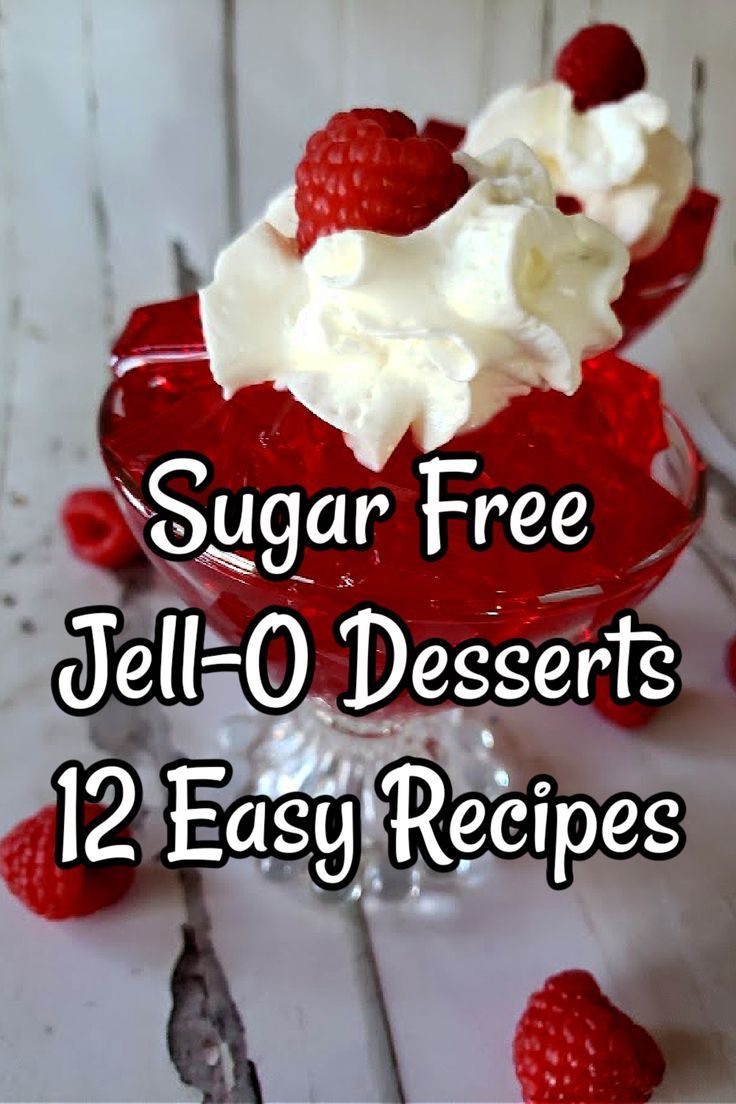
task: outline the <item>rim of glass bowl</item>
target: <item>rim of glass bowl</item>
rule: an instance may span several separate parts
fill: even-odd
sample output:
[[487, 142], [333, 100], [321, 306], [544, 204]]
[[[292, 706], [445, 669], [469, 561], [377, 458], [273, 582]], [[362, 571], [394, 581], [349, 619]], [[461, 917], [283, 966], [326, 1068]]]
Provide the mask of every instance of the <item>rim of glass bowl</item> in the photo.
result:
[[703, 262], [700, 262], [695, 268], [682, 273], [679, 273], [660, 283], [645, 285], [638, 289], [639, 296], [643, 299], [653, 299], [661, 297], [673, 291], [686, 287], [692, 280], [696, 278], [703, 268]]
[[[669, 541], [620, 573], [616, 579], [616, 591], [623, 595], [636, 586], [640, 575], [660, 563], [674, 558], [689, 542], [696, 532], [704, 513], [706, 494], [706, 467], [691, 436], [679, 417], [663, 404], [662, 413], [668, 444], [654, 459], [652, 476], [668, 489], [687, 509], [687, 519]], [[553, 607], [564, 602], [577, 602], [592, 598], [611, 597], [611, 575], [599, 575], [588, 579], [578, 586], [535, 596], [498, 595], [499, 603], [495, 609], [488, 609], [486, 603], [475, 611], [462, 609], [462, 616], [481, 619], [491, 616], [502, 617], [505, 610], [525, 608]], [[196, 561], [214, 570], [240, 575], [245, 580], [257, 575], [253, 561], [241, 555], [217, 550], [203, 552]], [[153, 514], [132, 490], [122, 465], [111, 461], [103, 448], [103, 456], [117, 490], [142, 517], [147, 519]], [[298, 574], [282, 581], [284, 589], [295, 584], [332, 592], [337, 589], [333, 584]], [[435, 599], [432, 606], [420, 620], [427, 623], [447, 621], [441, 599]], [[114, 388], [114, 382], [106, 391], [101, 404], [101, 416]], [[457, 604], [453, 598], [448, 611], [458, 615]], [[281, 581], [270, 581], [276, 598]], [[171, 350], [160, 359], [172, 360]], [[182, 358], [191, 358], [191, 353], [181, 352]], [[154, 358], [145, 356], [146, 363]]]

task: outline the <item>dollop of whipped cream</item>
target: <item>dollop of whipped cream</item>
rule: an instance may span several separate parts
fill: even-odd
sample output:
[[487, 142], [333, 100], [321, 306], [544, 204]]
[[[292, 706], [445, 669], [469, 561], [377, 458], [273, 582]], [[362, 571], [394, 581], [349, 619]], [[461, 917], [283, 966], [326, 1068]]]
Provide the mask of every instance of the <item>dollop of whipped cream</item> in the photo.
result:
[[554, 208], [554, 194], [546, 170], [522, 143], [512, 140], [477, 158], [459, 154], [472, 182], [469, 191], [450, 209], [425, 228], [403, 237], [350, 229], [320, 238], [302, 259], [297, 252], [293, 191], [276, 198], [261, 219], [219, 255], [213, 282], [200, 293], [202, 321], [213, 375], [228, 398], [244, 386], [270, 381], [287, 390], [321, 419], [341, 430], [360, 463], [379, 472], [409, 427], [424, 452], [443, 446], [460, 431], [482, 425], [513, 398], [539, 386], [572, 394], [581, 382], [581, 359], [614, 345], [622, 332], [609, 304], [618, 297], [629, 260], [625, 247], [606, 229], [582, 215], [565, 216]]
[[495, 97], [469, 126], [463, 148], [473, 155], [513, 136], [527, 144], [546, 166], [557, 193], [577, 198], [587, 216], [604, 225], [624, 241], [634, 259], [650, 254], [667, 235], [673, 218], [689, 193], [693, 178], [692, 162], [689, 151], [668, 126], [668, 107], [664, 100], [645, 91], [580, 112], [574, 110], [572, 90], [559, 81], [510, 88]]

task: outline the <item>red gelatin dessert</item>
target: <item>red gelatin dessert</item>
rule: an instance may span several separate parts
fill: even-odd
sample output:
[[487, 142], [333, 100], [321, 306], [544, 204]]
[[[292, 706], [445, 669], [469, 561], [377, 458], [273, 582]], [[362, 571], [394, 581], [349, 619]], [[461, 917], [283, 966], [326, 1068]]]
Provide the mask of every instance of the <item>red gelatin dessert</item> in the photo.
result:
[[[276, 488], [301, 488], [310, 498], [325, 490], [389, 490], [394, 511], [361, 552], [340, 543], [306, 551], [291, 575], [264, 577], [254, 552], [209, 546], [193, 560], [152, 559], [229, 644], [237, 646], [253, 618], [269, 606], [298, 611], [314, 638], [314, 671], [307, 699], [253, 739], [248, 731], [250, 783], [258, 793], [353, 793], [363, 799], [364, 887], [375, 888], [404, 877], [403, 889], [415, 896], [418, 873], [391, 868], [375, 805], [375, 781], [380, 765], [417, 752], [444, 766], [455, 791], [497, 792], [510, 781], [498, 762], [483, 710], [454, 709], [450, 681], [428, 693], [399, 688], [403, 659], [393, 665], [372, 700], [345, 701], [356, 651], [335, 637], [335, 621], [361, 603], [382, 607], [402, 619], [415, 648], [431, 639], [439, 652], [463, 643], [487, 653], [517, 637], [536, 645], [556, 637], [580, 642], [642, 599], [662, 578], [699, 526], [703, 499], [702, 465], [684, 428], [662, 405], [656, 378], [605, 350], [620, 336], [611, 304], [620, 292], [629, 257], [623, 242], [595, 220], [555, 210], [555, 194], [540, 159], [519, 141], [501, 143], [480, 161], [451, 155], [452, 134], [421, 136], [403, 113], [370, 107], [338, 113], [308, 140], [292, 186], [219, 256], [211, 283], [194, 297], [136, 310], [113, 352], [113, 379], [100, 409], [100, 443], [122, 510], [140, 542], [154, 508], [141, 491], [148, 466], [168, 452], [207, 456], [212, 476], [197, 493], [205, 506], [214, 488], [264, 494]], [[485, 521], [485, 541], [469, 542], [467, 518], [448, 519], [448, 551], [431, 561], [422, 555], [416, 458], [439, 449], [481, 456], [482, 473], [446, 490], [488, 501], [488, 492], [544, 489], [549, 497], [582, 484], [593, 500], [591, 539], [572, 554], [551, 543], [525, 550]], [[267, 661], [283, 671], [283, 640], [277, 633]], [[192, 487], [173, 478], [170, 488], [191, 499]], [[586, 95], [600, 95], [599, 85], [586, 81]]]
[[537, 641], [558, 635], [577, 640], [608, 621], [619, 609], [636, 605], [666, 573], [697, 527], [702, 493], [701, 469], [691, 442], [677, 420], [661, 406], [658, 380], [609, 352], [584, 364], [584, 383], [572, 397], [540, 389], [513, 401], [482, 428], [463, 434], [446, 447], [480, 452], [486, 466], [476, 485], [513, 489], [541, 481], [552, 492], [570, 483], [582, 483], [593, 492], [595, 533], [591, 543], [573, 555], [549, 547], [530, 555], [499, 539], [485, 552], [469, 548], [463, 522], [450, 529], [450, 550], [444, 558], [429, 564], [419, 554], [415, 505], [418, 487], [410, 466], [419, 452], [408, 433], [379, 474], [362, 467], [337, 431], [284, 392], [265, 384], [241, 389], [227, 402], [213, 379], [200, 331], [195, 332], [196, 298], [136, 310], [115, 348], [112, 382], [101, 408], [100, 433], [103, 454], [128, 522], [139, 539], [148, 514], [140, 493], [145, 467], [166, 451], [193, 450], [209, 456], [215, 468], [214, 486], [236, 490], [246, 484], [262, 490], [300, 482], [310, 494], [327, 486], [391, 488], [398, 502], [395, 518], [376, 528], [377, 538], [371, 551], [308, 550], [295, 578], [269, 581], [255, 572], [251, 554], [205, 554], [189, 563], [155, 562], [192, 604], [204, 609], [212, 626], [229, 641], [237, 644], [251, 616], [269, 604], [281, 604], [300, 610], [314, 631], [319, 659], [313, 690], [329, 700], [345, 689], [347, 653], [333, 641], [332, 621], [360, 600], [388, 606], [407, 622], [418, 641], [435, 635], [454, 643], [479, 634], [496, 643], [518, 635]]
[[626, 345], [644, 332], [672, 305], [690, 285], [702, 267], [712, 226], [719, 204], [719, 198], [698, 188], [693, 188], [684, 204], [675, 216], [668, 235], [659, 247], [649, 256], [633, 261], [625, 278], [623, 293], [613, 307], [624, 330], [619, 347]]
[[[632, 262], [626, 275], [622, 294], [613, 306], [623, 330], [623, 335], [617, 347], [621, 349], [642, 334], [672, 306], [690, 285], [702, 267], [712, 227], [720, 201], [718, 197], [695, 186], [674, 218], [668, 234], [662, 243], [652, 254]], [[440, 119], [429, 119], [421, 132], [443, 142], [451, 152], [461, 146], [466, 128]], [[558, 195], [558, 207], [566, 214], [576, 213], [582, 209], [575, 197]]]
[[453, 152], [459, 149], [476, 157], [511, 136], [524, 141], [547, 167], [557, 194], [558, 208], [568, 214], [582, 211], [617, 234], [631, 251], [631, 263], [621, 295], [613, 307], [624, 330], [619, 349], [641, 334], [676, 301], [701, 268], [719, 199], [694, 185], [690, 153], [667, 124], [668, 109], [665, 101], [646, 91], [646, 64], [627, 30], [613, 24], [593, 24], [580, 30], [560, 51], [555, 64], [553, 80], [511, 88], [496, 96], [466, 128], [437, 118], [429, 119], [421, 133], [436, 139]]

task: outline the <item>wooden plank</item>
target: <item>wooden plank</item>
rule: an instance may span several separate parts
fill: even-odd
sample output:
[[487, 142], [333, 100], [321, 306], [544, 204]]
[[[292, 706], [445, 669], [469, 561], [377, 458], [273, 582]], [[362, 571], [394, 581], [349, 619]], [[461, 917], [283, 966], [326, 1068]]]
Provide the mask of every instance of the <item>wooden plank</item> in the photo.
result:
[[159, 1101], [202, 1099], [198, 1094], [183, 1086], [171, 1067], [162, 1038], [171, 1001], [165, 972], [173, 958], [179, 895], [173, 878], [149, 869], [140, 876], [133, 891], [114, 909], [87, 920], [54, 925], [30, 916], [3, 893], [0, 897], [0, 925], [14, 952], [3, 957], [2, 983], [6, 998], [3, 1006], [0, 1051], [0, 1094], [4, 1100], [117, 1101], [121, 1099]]
[[547, 20], [548, 24], [547, 40], [542, 74], [547, 79], [551, 76], [555, 56], [562, 45], [578, 29], [594, 19], [598, 18], [598, 5], [596, 0], [548, 0]]
[[[102, 469], [95, 456], [94, 410], [104, 377], [105, 351], [97, 247], [88, 181], [92, 142], [88, 106], [81, 76], [86, 61], [81, 5], [73, 3], [64, 14], [51, 0], [35, 0], [6, 8], [4, 26], [5, 72], [4, 103], [13, 204], [10, 214], [16, 234], [17, 373], [13, 398], [13, 423], [8, 438], [7, 498], [1, 503], [11, 551], [24, 550], [35, 564], [44, 558], [44, 539], [58, 544], [56, 510], [63, 491]], [[43, 38], [37, 33], [42, 21], [49, 31]]]
[[253, 865], [232, 863], [221, 871], [209, 871], [204, 878], [218, 951], [246, 1025], [249, 1053], [256, 1065], [265, 1099], [284, 1101], [398, 1101], [399, 1093], [379, 1008], [372, 994], [374, 982], [355, 911], [315, 900], [307, 887], [267, 883]]
[[448, 4], [440, 0], [405, 0], [399, 5], [389, 0], [374, 0], [370, 3], [347, 0], [346, 47], [346, 98], [350, 104], [383, 105], [400, 108], [419, 121], [431, 115], [464, 121], [477, 109], [481, 95], [484, 69], [483, 52], [484, 4], [478, 0], [466, 0], [461, 4]]
[[[12, 393], [17, 363], [15, 352], [16, 335], [18, 324], [17, 261], [17, 238], [12, 212], [12, 182], [7, 125], [6, 86], [6, 44], [4, 38], [0, 33], [0, 148], [4, 152], [0, 157], [0, 348], [3, 352], [0, 356], [0, 496], [4, 496], [8, 435]], [[0, 5], [0, 26], [5, 15]]]
[[[675, 14], [677, 33], [686, 44], [693, 58], [701, 59], [701, 88], [694, 104], [700, 132], [699, 153], [703, 186], [719, 194], [722, 200], [703, 273], [682, 298], [670, 316], [673, 333], [708, 409], [732, 442], [736, 439], [736, 387], [733, 370], [733, 349], [736, 338], [736, 319], [733, 308], [736, 297], [736, 217], [731, 200], [736, 179], [736, 146], [724, 137], [732, 131], [732, 106], [736, 98], [736, 68], [733, 63], [736, 38], [736, 7], [727, 0], [714, 0], [705, 7], [680, 3]], [[673, 80], [680, 68], [676, 54], [672, 60]]]
[[[90, 186], [94, 138], [83, 76], [89, 63], [83, 3], [25, 0], [3, 7], [4, 64], [3, 106], [8, 144], [3, 151], [12, 174], [12, 220], [17, 232], [17, 369], [9, 407], [6, 492], [0, 503], [3, 527], [3, 599], [0, 608], [0, 683], [2, 690], [4, 784], [0, 832], [50, 799], [49, 775], [67, 757], [95, 758], [86, 721], [63, 716], [50, 698], [49, 680], [53, 663], [71, 652], [62, 621], [70, 607], [118, 600], [119, 586], [110, 576], [75, 562], [64, 546], [56, 515], [68, 488], [102, 479], [95, 441], [95, 412], [104, 377], [106, 349], [100, 258]], [[1, 924], [14, 949], [0, 964], [0, 982], [6, 995], [0, 1030], [0, 1094], [8, 1099], [189, 1099], [165, 1052], [165, 1027], [170, 1001], [168, 973], [178, 950], [181, 907], [176, 887], [143, 874], [137, 890], [119, 909], [83, 924], [54, 927], [31, 917], [5, 893], [0, 895]]]
[[[265, 1100], [298, 1101], [390, 1101], [398, 1099], [398, 1087], [358, 914], [334, 902], [318, 901], [308, 884], [281, 884], [268, 881], [251, 862], [232, 861], [223, 869], [202, 871], [216, 949], [244, 1023], [249, 1056], [255, 1062]], [[224, 718], [243, 713], [243, 701], [238, 682], [231, 674], [209, 675], [205, 701], [195, 708], [175, 707], [171, 712], [171, 731], [178, 750], [191, 757], [222, 755], [217, 732]], [[234, 764], [235, 776], [228, 799], [232, 801], [244, 783], [237, 743], [228, 754]]]
[[[2, 684], [7, 753], [19, 776], [4, 807], [1, 829], [50, 798], [48, 778], [63, 757], [95, 758], [87, 723], [60, 715], [49, 695], [48, 680], [53, 662], [74, 651], [63, 629], [63, 616], [73, 605], [119, 601], [119, 586], [110, 576], [76, 563], [63, 547], [55, 517], [66, 488], [102, 479], [95, 443], [95, 409], [102, 386], [111, 294], [118, 324], [134, 301], [175, 290], [169, 244], [183, 239], [193, 262], [203, 265], [227, 232], [223, 156], [214, 91], [193, 117], [189, 107], [215, 80], [220, 44], [209, 5], [98, 5], [75, 4], [73, 13], [36, 0], [13, 8], [8, 24], [8, 114], [13, 123], [13, 165], [22, 199], [15, 217], [23, 252], [20, 276], [26, 324], [21, 335], [9, 448], [9, 487], [14, 497], [3, 502], [8, 534], [8, 592], [2, 608]], [[14, 1023], [2, 1029], [8, 1097], [189, 1099], [166, 1053], [166, 1021], [171, 1003], [169, 974], [180, 947], [181, 904], [176, 882], [162, 872], [142, 877], [147, 908], [135, 913], [136, 902], [79, 930], [78, 939], [47, 940], [42, 949], [20, 935], [32, 921], [5, 896], [0, 907], [23, 947], [3, 968], [5, 989], [17, 995], [6, 1011]], [[301, 893], [270, 895], [257, 878], [243, 883], [235, 870], [227, 894], [214, 893], [212, 924], [238, 1000], [243, 996], [246, 1034], [253, 1037], [271, 1099], [390, 1099], [396, 1092], [357, 935], [345, 913], [312, 909], [310, 921], [301, 916]], [[176, 744], [190, 725], [192, 755], [205, 752], [225, 706], [217, 696], [209, 699], [216, 716], [188, 711], [171, 738]], [[100, 1059], [82, 1064], [77, 1040], [91, 1016], [96, 1021], [90, 1039], [121, 1037], [127, 1046], [111, 1057], [99, 1043]], [[344, 1054], [358, 1054], [334, 1072], [323, 1035], [339, 1008], [335, 1040]], [[243, 941], [237, 912], [248, 912], [259, 937]], [[60, 955], [52, 985], [34, 966]], [[290, 1005], [288, 989], [305, 966], [304, 984]], [[146, 853], [155, 851], [157, 824], [150, 818]], [[43, 20], [52, 46], [40, 47], [37, 29]], [[267, 977], [274, 970], [282, 988], [274, 1000]], [[35, 1042], [40, 1017], [50, 1020], [41, 1044]], [[93, 992], [96, 971], [104, 982], [107, 998]], [[46, 392], [52, 379], [61, 381], [50, 402]], [[119, 78], [126, 70], [137, 73], [129, 87]], [[47, 192], [51, 175], [60, 181], [59, 192]], [[33, 131], [44, 138], [37, 146], [24, 140]], [[20, 1048], [20, 1038], [34, 1039], [34, 1045]], [[132, 1007], [135, 1023], [123, 1025]], [[67, 276], [73, 258], [75, 279]]]
[[531, 769], [552, 771], [564, 793], [580, 790], [600, 797], [626, 788], [645, 794], [674, 787], [687, 801], [688, 846], [677, 859], [657, 865], [636, 858], [616, 865], [603, 858], [579, 865], [574, 889], [559, 894], [548, 891], [539, 864], [530, 859], [493, 865], [484, 884], [447, 901], [436, 895], [413, 911], [371, 904], [368, 915], [381, 978], [390, 1009], [399, 1066], [409, 1099], [517, 1100], [510, 1048], [515, 1022], [529, 994], [551, 971], [580, 966], [592, 970], [610, 996], [654, 1031], [670, 1063], [661, 1099], [731, 1101], [736, 1093], [736, 1026], [731, 1015], [736, 989], [734, 965], [734, 859], [731, 838], [723, 827], [732, 820], [731, 788], [733, 692], [723, 677], [724, 645], [733, 631], [732, 612], [694, 554], [688, 553], [645, 609], [683, 645], [685, 693], [646, 733], [629, 738], [581, 707], [522, 707], [507, 718], [515, 736], [508, 756], [524, 783]]
[[343, 17], [341, 0], [277, 0], [267, 3], [257, 0], [237, 0], [235, 50], [237, 101], [243, 199], [243, 223], [249, 222], [261, 212], [269, 198], [292, 182], [295, 169], [308, 136], [344, 105], [343, 73], [344, 67]]
[[215, 256], [232, 234], [229, 222], [223, 65], [225, 47], [222, 3], [203, 4], [197, 0], [126, 0], [104, 0], [88, 5], [87, 30], [90, 54], [87, 78], [96, 151], [93, 169], [95, 214], [114, 325], [120, 327], [135, 304], [176, 296], [179, 271], [184, 266], [193, 270], [195, 283], [209, 281]]
[[506, 87], [545, 76], [548, 24], [551, 11], [550, 4], [542, 0], [486, 0], [484, 14], [482, 60], [481, 103]]

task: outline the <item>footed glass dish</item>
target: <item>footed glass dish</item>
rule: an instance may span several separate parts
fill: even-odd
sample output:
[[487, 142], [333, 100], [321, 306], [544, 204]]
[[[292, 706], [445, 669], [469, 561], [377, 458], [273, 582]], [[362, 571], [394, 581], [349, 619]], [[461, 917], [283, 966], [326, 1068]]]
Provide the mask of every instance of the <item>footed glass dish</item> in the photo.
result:
[[623, 329], [623, 336], [618, 348], [623, 348], [643, 333], [669, 309], [697, 276], [703, 264], [710, 232], [719, 202], [717, 197], [700, 189], [694, 188], [683, 206], [676, 215], [668, 235], [659, 247], [650, 255], [632, 263], [625, 277], [622, 295], [613, 306]]
[[[697, 276], [703, 265], [711, 230], [719, 204], [719, 197], [694, 186], [672, 222], [668, 235], [655, 251], [647, 256], [632, 262], [625, 277], [622, 294], [612, 306], [624, 330], [618, 348], [623, 349], [651, 326], [671, 307]], [[424, 136], [434, 138], [453, 151], [459, 148], [465, 137], [465, 127], [438, 119], [428, 119], [422, 131]], [[558, 196], [558, 207], [569, 214], [580, 210], [579, 203], [567, 196]]]
[[[256, 571], [251, 553], [209, 550], [190, 562], [153, 560], [189, 604], [205, 611], [209, 623], [229, 644], [238, 644], [251, 618], [266, 606], [280, 605], [302, 613], [316, 641], [317, 659], [311, 697], [292, 714], [275, 718], [248, 711], [224, 725], [220, 741], [231, 757], [245, 760], [244, 786], [252, 793], [357, 794], [363, 807], [363, 866], [352, 893], [366, 889], [391, 895], [416, 894], [430, 874], [417, 868], [399, 873], [389, 866], [382, 843], [384, 806], [376, 800], [372, 785], [379, 768], [405, 754], [431, 759], [444, 767], [456, 793], [477, 789], [490, 795], [528, 780], [514, 778], [498, 737], [503, 730], [494, 709], [421, 708], [404, 693], [383, 711], [358, 719], [339, 713], [334, 702], [348, 681], [348, 652], [336, 642], [331, 626], [337, 617], [363, 600], [388, 608], [403, 619], [416, 642], [437, 637], [453, 645], [477, 636], [496, 644], [517, 636], [536, 643], [558, 636], [574, 643], [589, 638], [621, 609], [636, 607], [667, 573], [698, 527], [704, 502], [704, 470], [691, 439], [676, 417], [661, 406], [657, 380], [610, 353], [585, 364], [583, 385], [573, 397], [542, 391], [514, 401], [486, 426], [447, 445], [482, 454], [486, 467], [476, 486], [516, 488], [542, 482], [551, 492], [573, 483], [586, 485], [593, 494], [595, 533], [588, 546], [572, 554], [549, 547], [529, 554], [498, 539], [483, 553], [470, 549], [460, 524], [443, 559], [428, 563], [421, 558], [415, 504], [418, 488], [410, 468], [418, 450], [407, 436], [379, 475], [360, 466], [338, 433], [284, 393], [265, 385], [244, 389], [226, 402], [210, 374], [195, 297], [136, 310], [113, 352], [112, 380], [101, 406], [99, 430], [102, 452], [121, 507], [139, 541], [151, 511], [140, 490], [143, 473], [163, 452], [194, 451], [207, 455], [214, 467], [213, 487], [262, 489], [299, 483], [311, 494], [326, 487], [389, 487], [398, 503], [394, 517], [380, 528], [370, 551], [308, 550], [295, 576], [268, 580]], [[273, 876], [291, 876], [295, 869], [269, 864]]]

